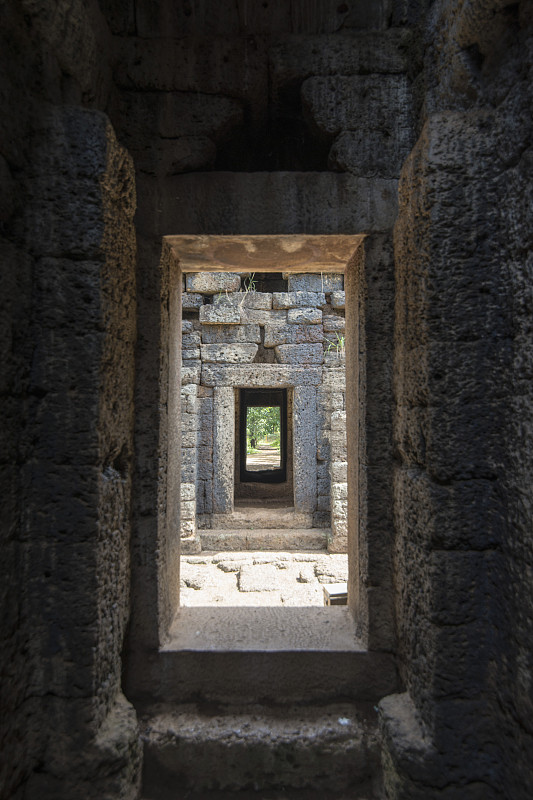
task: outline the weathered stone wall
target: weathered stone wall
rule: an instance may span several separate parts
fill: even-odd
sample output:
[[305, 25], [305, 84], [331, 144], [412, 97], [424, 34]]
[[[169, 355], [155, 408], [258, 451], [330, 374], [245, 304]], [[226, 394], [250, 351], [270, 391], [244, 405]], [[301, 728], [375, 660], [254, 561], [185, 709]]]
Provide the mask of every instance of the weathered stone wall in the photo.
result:
[[[185, 552], [200, 548], [196, 522], [201, 528], [212, 527], [212, 512], [231, 513], [235, 493], [239, 495], [240, 481], [235, 471], [238, 455], [229, 420], [213, 414], [213, 389], [205, 384], [204, 366], [230, 367], [239, 364], [257, 365], [254, 385], [277, 386], [276, 372], [270, 366], [281, 364], [319, 368], [321, 379], [317, 395], [315, 418], [306, 427], [307, 433], [315, 432], [311, 445], [315, 463], [312, 471], [300, 470], [293, 479], [291, 451], [289, 480], [278, 487], [278, 494], [287, 496], [287, 506], [298, 505], [298, 496], [310, 495], [310, 525], [332, 529], [330, 549], [340, 553], [346, 550], [346, 467], [344, 339], [344, 296], [342, 275], [287, 274], [287, 292], [247, 291], [238, 273], [190, 273], [185, 276], [182, 306], [184, 314], [182, 346], [182, 456], [181, 537]], [[216, 438], [227, 438], [225, 457], [213, 459], [220, 444]], [[293, 428], [290, 433], [291, 446], [298, 447], [300, 434]], [[223, 479], [227, 485], [222, 499], [216, 494]], [[311, 490], [301, 484], [317, 473]], [[293, 370], [295, 384], [288, 384], [294, 389], [298, 384], [300, 370]], [[291, 421], [295, 427], [300, 421], [291, 414]], [[229, 405], [225, 415], [233, 413]]]
[[425, 113], [421, 135], [403, 170], [400, 192], [400, 213], [395, 236], [396, 274], [396, 398], [395, 443], [398, 460], [395, 477], [397, 615], [400, 664], [407, 694], [384, 701], [387, 789], [390, 797], [527, 798], [532, 792], [531, 764], [525, 753], [532, 753], [531, 704], [531, 587], [527, 564], [531, 558], [531, 345], [526, 332], [531, 330], [531, 239], [526, 217], [531, 206], [531, 68], [532, 26], [531, 3], [479, 2], [466, 3], [436, 2], [426, 24]]
[[110, 35], [96, 2], [41, 3], [25, 1], [2, 6], [1, 87], [5, 110], [0, 130], [2, 273], [3, 358], [2, 491], [4, 506], [2, 537], [1, 748], [0, 795], [7, 798], [110, 797], [132, 795], [138, 785], [140, 761], [135, 713], [121, 693], [121, 653], [129, 607], [129, 544], [133, 406], [132, 402], [135, 319], [134, 228], [135, 193], [131, 160], [117, 142], [105, 115], [93, 109], [106, 107], [112, 96], [111, 68], [105, 54]]
[[[528, 798], [531, 793], [531, 425], [530, 180], [531, 162], [531, 1], [479, 0], [351, 2], [208, 3], [19, 0], [2, 6], [1, 87], [5, 109], [0, 126], [3, 363], [2, 372], [2, 767], [0, 793], [5, 798], [128, 797], [136, 793], [138, 758], [134, 715], [120, 695], [120, 652], [130, 608], [128, 673], [156, 652], [177, 604], [176, 538], [179, 398], [169, 375], [179, 375], [179, 289], [161, 237], [175, 233], [368, 233], [368, 248], [355, 290], [361, 317], [357, 395], [366, 405], [352, 439], [358, 490], [357, 541], [360, 596], [355, 603], [372, 646], [397, 650], [405, 691], [382, 704], [386, 790], [390, 798]], [[127, 587], [132, 443], [133, 261], [132, 195], [128, 161], [101, 111], [105, 111], [134, 159], [138, 192], [137, 231], [138, 340], [136, 358], [132, 597]], [[396, 300], [394, 477], [391, 481], [390, 292], [389, 232], [396, 218], [398, 170], [414, 145], [403, 172], [394, 259]], [[216, 369], [209, 384], [193, 400], [207, 411], [215, 393]], [[322, 405], [331, 415], [331, 443], [342, 419], [332, 397]], [[331, 459], [331, 474], [341, 498], [344, 474]], [[389, 611], [393, 565], [396, 620]], [[391, 525], [397, 538], [391, 566]], [[198, 433], [209, 448], [208, 426]]]

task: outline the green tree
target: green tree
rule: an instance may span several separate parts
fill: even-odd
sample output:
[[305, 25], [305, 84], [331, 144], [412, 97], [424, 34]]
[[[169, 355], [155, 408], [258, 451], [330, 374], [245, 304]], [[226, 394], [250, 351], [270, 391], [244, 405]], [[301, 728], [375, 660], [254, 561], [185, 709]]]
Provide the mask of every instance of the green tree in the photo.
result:
[[247, 419], [246, 421], [247, 435], [248, 440], [255, 439], [257, 443], [262, 440], [266, 435], [280, 432], [280, 410], [279, 406], [265, 407], [250, 407], [247, 408]]

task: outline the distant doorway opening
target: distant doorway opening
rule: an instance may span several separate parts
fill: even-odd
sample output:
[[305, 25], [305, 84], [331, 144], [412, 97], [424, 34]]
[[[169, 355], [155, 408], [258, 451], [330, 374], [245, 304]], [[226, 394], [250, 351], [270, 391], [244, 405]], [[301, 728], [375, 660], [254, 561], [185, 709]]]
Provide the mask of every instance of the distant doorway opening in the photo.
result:
[[239, 447], [240, 451], [240, 483], [255, 482], [276, 484], [285, 482], [287, 478], [287, 389], [257, 389], [240, 389]]

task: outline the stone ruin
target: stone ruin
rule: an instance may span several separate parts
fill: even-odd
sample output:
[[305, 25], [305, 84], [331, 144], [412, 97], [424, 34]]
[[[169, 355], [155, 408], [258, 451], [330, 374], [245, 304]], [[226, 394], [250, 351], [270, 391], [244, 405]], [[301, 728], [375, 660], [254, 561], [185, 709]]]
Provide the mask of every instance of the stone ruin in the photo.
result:
[[[0, 67], [1, 437], [0, 800], [198, 800], [223, 793], [389, 800], [530, 800], [533, 792], [533, 245], [531, 224], [533, 69], [533, 0], [5, 0], [0, 5]], [[189, 517], [184, 539], [194, 549], [209, 535], [225, 536], [250, 498], [230, 469], [239, 462], [235, 436], [240, 390], [266, 389], [273, 370], [292, 410], [292, 515], [302, 514], [309, 536], [328, 536], [348, 550], [348, 607], [187, 608], [180, 604], [181, 512]], [[271, 310], [191, 290], [220, 272], [317, 283], [319, 273], [343, 275], [345, 299], [345, 403], [324, 341], [289, 342], [342, 318], [333, 292], [290, 286], [258, 292], [273, 298]], [[184, 412], [191, 426], [182, 430], [182, 295], [202, 310], [185, 309]], [[334, 504], [346, 488], [346, 528]], [[251, 341], [218, 341], [230, 327]], [[314, 292], [316, 299], [291, 307], [298, 292]], [[295, 347], [315, 364], [290, 363]], [[346, 463], [327, 447], [342, 449], [345, 423]], [[286, 327], [256, 320], [286, 316]], [[323, 322], [302, 323], [300, 310]]]
[[[254, 277], [254, 291], [247, 291], [239, 273], [187, 273], [183, 279], [182, 366], [182, 448], [181, 523], [182, 553], [198, 552], [202, 547], [200, 529], [287, 527], [298, 530], [302, 546], [319, 543], [333, 553], [347, 552], [347, 465], [346, 444], [344, 316], [345, 299], [342, 274], [290, 274], [281, 279], [274, 273]], [[239, 390], [245, 387], [284, 388], [287, 393], [288, 441], [287, 473], [285, 481], [274, 484], [247, 483], [240, 480]], [[266, 501], [267, 514], [251, 521], [242, 517], [249, 499]], [[304, 531], [313, 528], [325, 531], [323, 537], [306, 537]], [[283, 501], [283, 515], [267, 503], [276, 498]], [[217, 550], [217, 538], [210, 532], [208, 549]], [[278, 540], [283, 550], [283, 536]]]

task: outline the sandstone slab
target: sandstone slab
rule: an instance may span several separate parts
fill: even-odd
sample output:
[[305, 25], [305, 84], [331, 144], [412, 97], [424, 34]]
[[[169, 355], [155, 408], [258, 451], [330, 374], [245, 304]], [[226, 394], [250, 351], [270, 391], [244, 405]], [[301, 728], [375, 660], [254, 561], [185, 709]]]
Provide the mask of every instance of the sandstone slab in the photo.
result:
[[241, 287], [241, 279], [239, 274], [227, 272], [201, 272], [201, 273], [186, 274], [186, 285], [187, 291], [210, 295], [215, 295], [219, 293], [231, 292], [235, 292]]
[[245, 565], [240, 568], [238, 579], [238, 584], [240, 592], [253, 592], [274, 591], [278, 588], [278, 571], [274, 564], [263, 564], [261, 565]]
[[334, 291], [343, 290], [344, 286], [344, 277], [342, 274], [322, 273], [286, 273], [289, 294], [295, 292], [329, 293]]
[[308, 344], [294, 344], [280, 345], [275, 347], [275, 352], [278, 359], [279, 363], [284, 364], [311, 365], [322, 364], [323, 358], [323, 347], [320, 343], [316, 344], [306, 343]]
[[326, 302], [324, 292], [296, 291], [293, 292], [274, 292], [272, 296], [272, 307], [275, 309], [286, 309], [302, 307], [313, 308], [324, 306]]
[[214, 304], [229, 305], [235, 307], [260, 310], [268, 310], [272, 308], [272, 294], [265, 292], [236, 292], [227, 294], [223, 293], [214, 298]]
[[277, 345], [290, 344], [319, 343], [323, 341], [323, 331], [321, 327], [315, 324], [311, 325], [293, 323], [289, 325], [275, 325], [271, 324], [265, 325], [264, 342], [264, 347], [273, 347]]
[[256, 324], [226, 325], [219, 324], [215, 325], [211, 325], [203, 322], [201, 334], [201, 339], [203, 344], [220, 344], [224, 343], [228, 344], [245, 342], [259, 344], [261, 340], [260, 326]]
[[288, 324], [307, 325], [319, 325], [322, 321], [322, 310], [315, 308], [292, 308], [288, 311], [287, 318]]
[[230, 306], [214, 305], [203, 305], [200, 309], [200, 313], [199, 318], [201, 323], [218, 324], [222, 324], [226, 325], [231, 324], [235, 325], [240, 323], [241, 317], [239, 309]]
[[220, 362], [232, 364], [239, 364], [252, 362], [258, 350], [258, 345], [245, 343], [235, 343], [231, 344], [206, 344], [201, 346], [202, 356], [202, 362], [207, 363], [213, 363]]

